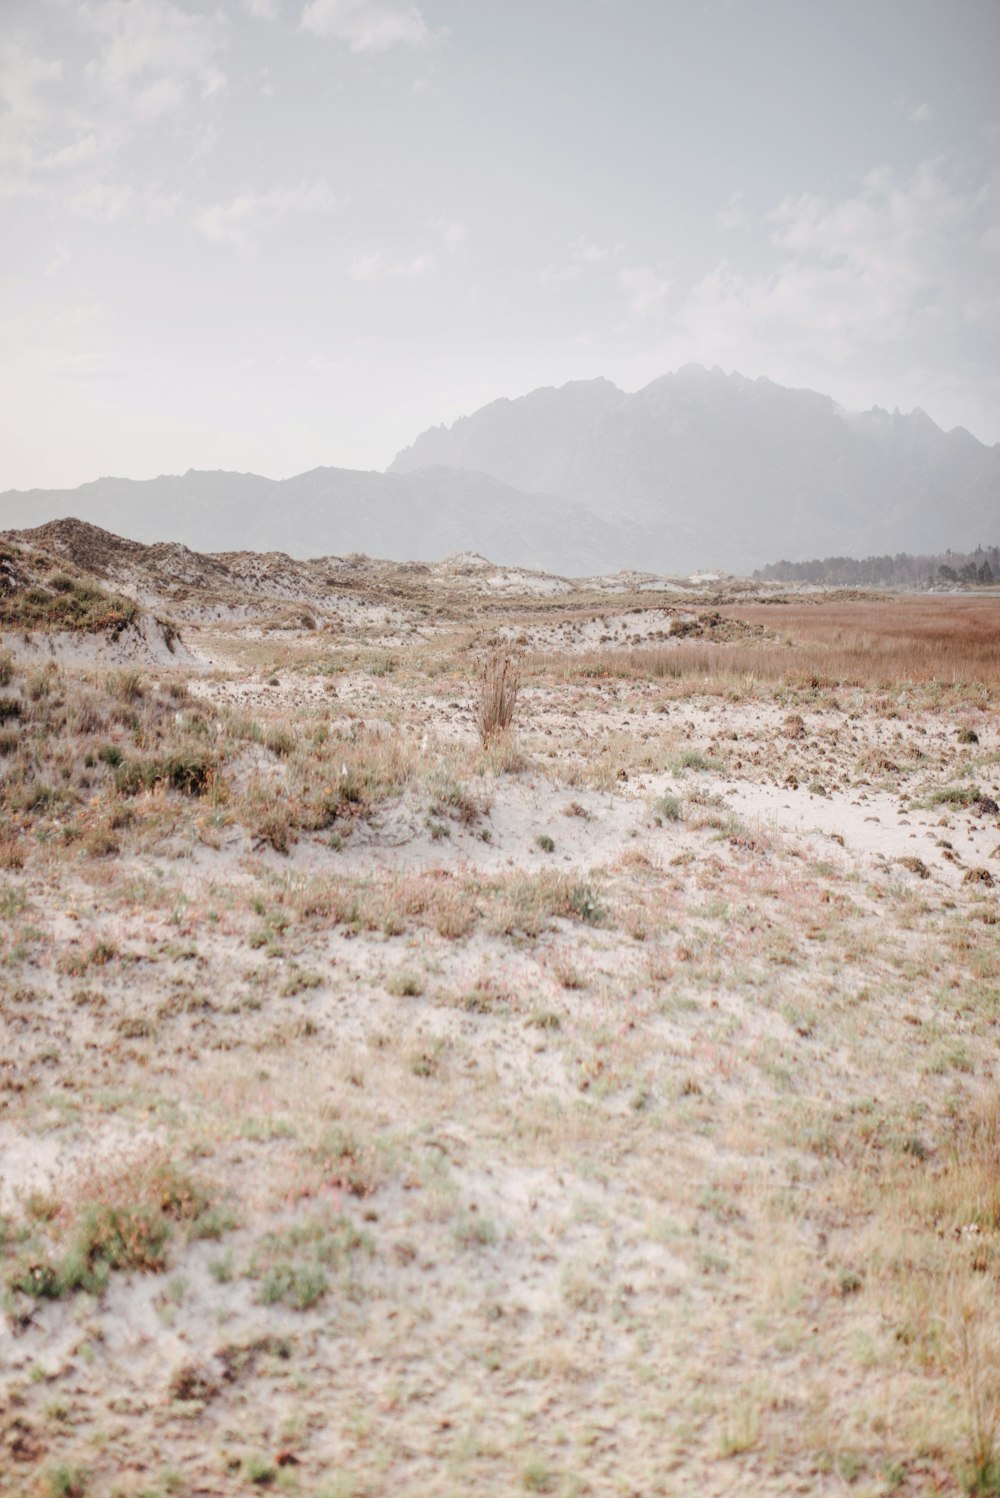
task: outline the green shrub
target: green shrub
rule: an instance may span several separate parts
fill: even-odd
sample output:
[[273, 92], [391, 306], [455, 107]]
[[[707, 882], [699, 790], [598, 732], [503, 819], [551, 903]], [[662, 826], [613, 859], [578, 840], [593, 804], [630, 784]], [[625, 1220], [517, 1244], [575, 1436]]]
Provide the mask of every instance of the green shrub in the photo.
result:
[[665, 793], [655, 803], [654, 811], [662, 820], [674, 822], [681, 820], [682, 808], [680, 799], [672, 793]]
[[682, 752], [674, 764], [675, 771], [682, 771], [688, 769], [699, 771], [720, 771], [723, 767], [720, 761], [705, 755], [697, 749], [687, 749]]

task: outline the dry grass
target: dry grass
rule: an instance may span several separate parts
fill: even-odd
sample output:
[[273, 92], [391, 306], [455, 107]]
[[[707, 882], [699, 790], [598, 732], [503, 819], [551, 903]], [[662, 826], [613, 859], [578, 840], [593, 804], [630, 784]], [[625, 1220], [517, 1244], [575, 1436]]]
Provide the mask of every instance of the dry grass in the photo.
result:
[[[961, 1466], [967, 1491], [985, 1495], [1000, 1492], [1000, 1318], [995, 1291], [1000, 1278], [1000, 1096], [991, 1091], [972, 1104], [937, 1149], [930, 1148], [917, 1133], [904, 1137], [897, 1153], [873, 1154], [870, 1143], [850, 1159], [844, 1186], [850, 1198], [860, 1193], [872, 1213], [861, 1254], [874, 1270], [883, 1313], [892, 1336], [890, 1362], [906, 1367], [921, 1378], [938, 1375], [951, 1396], [957, 1396], [961, 1412], [952, 1438], [962, 1454]], [[928, 1386], [927, 1396], [941, 1425], [937, 1435], [942, 1438], [952, 1423], [946, 1400]]]
[[[998, 840], [970, 787], [996, 792], [996, 730], [949, 600], [920, 602], [939, 622], [940, 681], [958, 680], [968, 706], [951, 715], [946, 692], [825, 691], [815, 679], [888, 625], [870, 680], [913, 651], [909, 602], [856, 603], [854, 644], [844, 603], [733, 609], [795, 635], [795, 645], [761, 644], [775, 674], [741, 677], [747, 644], [687, 638], [654, 649], [574, 655], [571, 610], [565, 654], [531, 662], [530, 767], [507, 731], [481, 744], [472, 659], [506, 607], [498, 599], [434, 646], [347, 641], [327, 653], [322, 627], [303, 641], [229, 638], [234, 664], [185, 688], [180, 672], [24, 670], [0, 655], [0, 881], [0, 1262], [10, 1323], [0, 1393], [0, 1493], [44, 1492], [45, 1472], [91, 1470], [88, 1492], [166, 1493], [171, 1466], [188, 1488], [231, 1498], [256, 1488], [357, 1493], [845, 1492], [996, 1493], [1000, 1253], [999, 1110], [993, 1102], [1000, 951], [995, 888], [962, 883]], [[833, 818], [839, 837], [795, 828], [790, 812]], [[929, 878], [915, 879], [895, 858], [919, 854]], [[683, 676], [652, 675], [652, 660], [682, 662]], [[210, 779], [182, 769], [206, 755]], [[704, 662], [730, 663], [706, 684]]]
[[751, 694], [759, 684], [817, 688], [851, 687], [886, 690], [909, 684], [986, 689], [992, 695], [1000, 689], [1000, 600], [993, 598], [934, 598], [892, 598], [877, 602], [766, 604], [733, 605], [719, 610], [727, 618], [781, 632], [781, 643], [712, 643], [696, 640], [647, 648], [594, 650], [571, 657], [540, 654], [529, 659], [532, 673], [552, 672], [576, 678], [618, 677], [672, 681], [689, 684], [700, 690]]
[[210, 1212], [209, 1199], [202, 1185], [174, 1164], [162, 1150], [155, 1149], [89, 1172], [78, 1181], [68, 1201], [34, 1195], [27, 1203], [30, 1224], [17, 1237], [16, 1252], [6, 1276], [16, 1314], [20, 1298], [55, 1298], [81, 1290], [99, 1294], [115, 1270], [159, 1271], [166, 1265], [168, 1244], [175, 1226], [184, 1225], [190, 1236], [219, 1236], [224, 1218]]
[[0, 588], [0, 631], [34, 632], [71, 631], [79, 633], [102, 633], [115, 638], [139, 619], [141, 610], [132, 598], [109, 594], [92, 580], [58, 571], [32, 582], [21, 577], [22, 558], [0, 548], [0, 564], [8, 576], [20, 580], [21, 586]]
[[483, 746], [488, 749], [503, 735], [509, 732], [512, 725], [520, 688], [520, 659], [506, 644], [492, 646], [484, 661], [479, 674], [479, 691], [477, 711], [477, 726]]

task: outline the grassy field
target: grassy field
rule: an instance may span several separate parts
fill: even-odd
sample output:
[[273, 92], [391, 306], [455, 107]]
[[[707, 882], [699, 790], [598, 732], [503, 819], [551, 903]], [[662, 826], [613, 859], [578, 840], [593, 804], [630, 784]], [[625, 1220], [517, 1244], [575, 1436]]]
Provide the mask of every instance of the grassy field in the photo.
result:
[[1000, 1493], [1000, 909], [999, 599], [742, 598], [695, 606], [634, 595], [487, 602], [452, 579], [440, 609], [431, 584], [366, 609], [360, 586], [336, 621], [289, 606], [183, 626], [193, 657], [108, 669], [99, 630], [87, 661], [25, 657], [12, 631], [0, 675], [0, 1493], [127, 1498], [288, 1492], [310, 1498], [531, 1493], [616, 1495]]

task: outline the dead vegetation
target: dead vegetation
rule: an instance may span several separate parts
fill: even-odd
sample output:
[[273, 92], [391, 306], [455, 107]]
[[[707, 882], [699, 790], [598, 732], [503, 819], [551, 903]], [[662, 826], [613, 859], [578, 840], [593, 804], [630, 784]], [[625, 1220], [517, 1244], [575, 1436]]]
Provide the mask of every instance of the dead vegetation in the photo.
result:
[[1000, 602], [990, 597], [954, 599], [887, 599], [877, 602], [751, 603], [725, 606], [719, 613], [736, 624], [778, 635], [778, 639], [708, 643], [697, 637], [645, 647], [595, 649], [564, 659], [544, 652], [529, 663], [542, 674], [553, 670], [579, 680], [611, 678], [673, 682], [693, 690], [750, 692], [780, 684], [793, 689], [842, 688], [889, 690], [911, 684], [948, 690], [979, 689], [994, 697], [1000, 686]]
[[484, 748], [489, 749], [501, 735], [509, 733], [513, 722], [520, 685], [520, 665], [517, 657], [508, 646], [494, 645], [488, 652], [479, 673], [479, 694], [477, 716], [477, 726]]
[[91, 580], [61, 571], [51, 571], [44, 564], [49, 560], [32, 557], [33, 567], [26, 566], [23, 558], [9, 550], [0, 548], [0, 632], [72, 631], [77, 633], [102, 634], [115, 639], [138, 619], [140, 611], [134, 600], [107, 592]]
[[[641, 645], [588, 647], [594, 631], [650, 640], [664, 625], [665, 600], [605, 599], [499, 602], [449, 577], [445, 621], [428, 625], [437, 586], [424, 573], [399, 577], [407, 598], [312, 629], [270, 596], [255, 616], [198, 621], [198, 669], [28, 663], [0, 652], [0, 1264], [6, 1335], [0, 1360], [0, 1493], [245, 1494], [501, 1493], [997, 1493], [1000, 1199], [996, 1080], [1000, 762], [986, 599], [705, 605], [714, 622]], [[514, 642], [541, 629], [565, 642], [550, 652]], [[510, 643], [481, 666], [499, 618]], [[372, 574], [347, 562], [357, 603]]]

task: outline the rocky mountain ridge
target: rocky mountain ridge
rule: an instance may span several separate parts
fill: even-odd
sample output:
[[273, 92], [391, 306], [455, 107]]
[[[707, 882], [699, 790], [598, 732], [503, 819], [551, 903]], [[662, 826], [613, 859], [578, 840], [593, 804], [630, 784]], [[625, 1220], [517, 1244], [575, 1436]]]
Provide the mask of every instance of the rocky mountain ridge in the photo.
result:
[[598, 517], [641, 524], [654, 536], [647, 565], [685, 570], [709, 562], [742, 572], [783, 555], [794, 560], [810, 555], [972, 547], [993, 537], [1000, 521], [1000, 445], [986, 447], [961, 428], [945, 433], [922, 411], [847, 413], [829, 396], [688, 365], [628, 395], [604, 378], [535, 391], [516, 400], [497, 400], [451, 425], [431, 428], [395, 457], [390, 472], [409, 473], [432, 464], [485, 472], [517, 488], [540, 487], [583, 503]]

